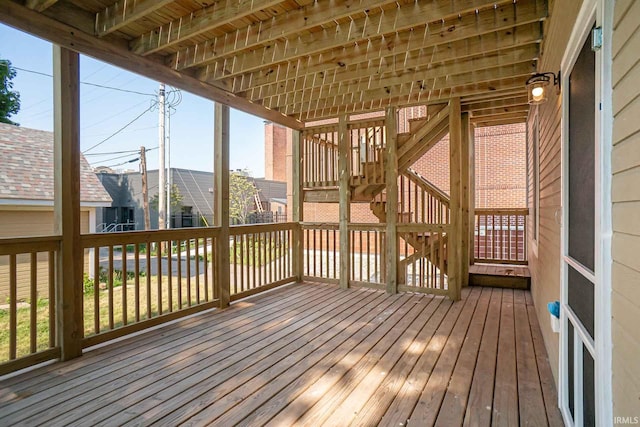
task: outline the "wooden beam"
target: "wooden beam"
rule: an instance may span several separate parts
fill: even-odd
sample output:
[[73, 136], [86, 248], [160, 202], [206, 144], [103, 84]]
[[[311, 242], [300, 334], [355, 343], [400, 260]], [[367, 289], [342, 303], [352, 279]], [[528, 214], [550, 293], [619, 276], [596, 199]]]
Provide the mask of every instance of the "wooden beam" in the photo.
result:
[[119, 0], [96, 14], [95, 23], [95, 30], [97, 35], [104, 36], [117, 30], [158, 10], [174, 1], [175, 0], [139, 0], [135, 1], [127, 0]]
[[492, 122], [502, 122], [506, 120], [515, 120], [526, 121], [528, 115], [528, 111], [518, 111], [514, 112], [500, 113], [499, 112], [492, 115], [478, 117], [472, 116], [471, 117], [472, 122], [477, 123], [481, 122], [485, 123]]
[[83, 322], [82, 263], [84, 256], [80, 236], [80, 124], [79, 97], [79, 55], [75, 52], [53, 45], [54, 101], [54, 199], [55, 233], [62, 236], [60, 250], [56, 260], [56, 320], [57, 344], [61, 349], [61, 359], [66, 361], [82, 355]]
[[304, 221], [303, 181], [302, 168], [302, 164], [303, 160], [302, 155], [302, 131], [293, 130], [292, 133], [292, 169], [291, 173], [292, 179], [292, 221], [298, 223], [298, 227], [294, 230], [293, 267], [293, 273], [299, 283], [303, 280], [304, 272], [304, 250], [303, 239], [304, 235], [299, 223]]
[[444, 89], [428, 93], [414, 93], [363, 102], [359, 102], [314, 109], [310, 108], [296, 115], [306, 121], [318, 121], [336, 117], [344, 113], [348, 114], [363, 113], [371, 111], [378, 111], [392, 105], [400, 107], [435, 104], [446, 102], [453, 97], [476, 96], [480, 99], [489, 98], [495, 93], [503, 93], [505, 97], [515, 94], [521, 95], [526, 93], [525, 83], [527, 77], [516, 77], [477, 84], [473, 84]]
[[470, 140], [470, 130], [471, 126], [469, 114], [466, 112], [461, 115], [461, 137], [460, 176], [461, 182], [460, 187], [461, 195], [460, 199], [461, 217], [461, 234], [460, 238], [461, 248], [461, 286], [468, 286], [469, 283], [470, 248], [473, 244], [471, 237], [470, 230], [472, 227], [470, 219], [470, 215], [471, 198], [475, 196], [471, 192], [471, 169], [470, 162], [472, 158], [471, 151], [474, 143]]
[[397, 109], [393, 106], [386, 108], [385, 115], [385, 139], [386, 143], [385, 152], [386, 156], [384, 165], [385, 171], [386, 199], [386, 245], [385, 249], [386, 273], [386, 289], [388, 293], [395, 294], [398, 292], [398, 266], [399, 262], [398, 251], [397, 223], [398, 217], [398, 163], [397, 140]]
[[438, 79], [445, 79], [451, 76], [468, 73], [526, 62], [533, 63], [538, 55], [538, 44], [530, 44], [524, 46], [487, 53], [465, 59], [457, 59], [440, 63], [435, 62], [433, 57], [421, 56], [421, 61], [413, 61], [413, 66], [407, 64], [402, 67], [402, 61], [395, 63], [393, 71], [381, 72], [379, 67], [364, 68], [358, 67], [348, 72], [332, 74], [328, 79], [319, 79], [309, 82], [302, 79], [295, 79], [265, 87], [261, 87], [259, 91], [251, 91], [248, 97], [254, 101], [267, 98], [263, 104], [269, 104], [275, 97], [276, 101], [285, 95], [285, 99], [290, 97], [292, 93], [303, 91], [307, 93], [329, 93], [343, 89], [360, 91], [388, 86], [390, 80], [398, 80], [403, 82], [416, 81], [428, 81]]
[[[228, 65], [235, 61], [228, 59], [234, 56], [241, 60], [245, 58], [244, 54], [250, 49], [267, 56], [276, 55], [271, 62], [275, 62], [284, 52], [278, 53], [281, 49], [302, 50], [300, 56], [305, 56], [313, 52], [372, 37], [376, 35], [408, 29], [416, 25], [425, 24], [425, 17], [429, 17], [431, 22], [439, 21], [448, 17], [453, 17], [493, 5], [486, 0], [438, 0], [424, 4], [413, 4], [403, 7], [392, 1], [386, 0], [362, 0], [354, 2], [339, 0], [331, 2], [319, 2], [274, 18], [270, 21], [240, 29], [229, 37], [205, 41], [175, 54], [171, 61], [178, 69], [213, 64], [210, 68], [213, 72], [224, 63]], [[420, 16], [422, 20], [416, 20], [416, 16]], [[318, 43], [317, 49], [311, 46]]]
[[519, 105], [500, 107], [496, 108], [478, 109], [474, 109], [470, 111], [472, 116], [475, 120], [479, 120], [485, 117], [493, 117], [508, 114], [520, 113], [526, 115], [528, 112], [530, 107], [527, 103], [523, 105]]
[[282, 2], [282, 0], [223, 0], [214, 3], [209, 6], [197, 11], [173, 20], [163, 25], [143, 34], [129, 43], [130, 49], [137, 54], [145, 56], [183, 42], [201, 34], [242, 19], [247, 16], [276, 5]]
[[348, 225], [350, 221], [351, 187], [350, 186], [351, 172], [350, 163], [351, 141], [347, 125], [347, 115], [342, 115], [339, 119], [338, 135], [339, 141], [338, 157], [339, 179], [339, 220], [340, 246], [339, 250], [340, 256], [340, 267], [339, 280], [341, 288], [348, 288], [350, 279], [350, 242]]
[[[403, 32], [367, 41], [365, 45], [349, 45], [294, 61], [269, 65], [256, 71], [232, 78], [232, 89], [235, 93], [253, 89], [261, 91], [263, 86], [281, 83], [287, 84], [290, 80], [311, 83], [318, 81], [325, 83], [331, 82], [334, 77], [355, 69], [373, 69], [382, 73], [416, 66], [427, 57], [436, 63], [459, 60], [482, 53], [488, 53], [533, 43], [539, 43], [542, 39], [542, 27], [539, 21], [482, 34], [474, 37], [431, 47], [425, 47], [421, 40], [416, 40], [413, 32]], [[389, 49], [390, 44], [394, 49]]]
[[462, 230], [461, 203], [461, 146], [462, 142], [461, 127], [461, 113], [460, 98], [452, 98], [450, 102], [449, 127], [450, 175], [450, 224], [448, 240], [448, 286], [449, 296], [452, 300], [456, 301], [461, 298], [461, 234]]
[[34, 10], [38, 12], [42, 12], [58, 2], [58, 0], [26, 0], [25, 5], [30, 9]]
[[221, 308], [227, 307], [230, 302], [230, 258], [229, 235], [229, 160], [229, 107], [219, 103], [214, 103], [214, 150], [215, 198], [214, 223], [220, 230], [217, 245], [217, 258], [218, 256], [216, 280], [217, 297]]
[[523, 117], [500, 118], [496, 118], [492, 120], [488, 120], [478, 121], [477, 122], [473, 121], [471, 122], [477, 127], [483, 127], [494, 126], [507, 125], [514, 124], [525, 123], [527, 119], [527, 116], [521, 116]]
[[416, 94], [422, 94], [422, 98], [429, 99], [431, 93], [456, 87], [493, 81], [500, 79], [507, 79], [521, 77], [525, 79], [534, 72], [534, 63], [526, 62], [518, 64], [490, 69], [480, 70], [463, 74], [433, 79], [422, 79], [423, 75], [414, 75], [385, 79], [377, 84], [371, 89], [360, 90], [362, 86], [350, 87], [338, 87], [325, 93], [321, 93], [315, 90], [294, 94], [295, 98], [282, 100], [283, 104], [264, 104], [270, 108], [277, 108], [284, 113], [294, 115], [310, 109], [322, 109], [345, 104], [364, 103], [396, 97], [407, 96], [412, 96]]
[[129, 51], [126, 45], [118, 45], [86, 33], [66, 24], [50, 18], [11, 1], [0, 2], [0, 21], [6, 24], [77, 52], [91, 56], [95, 58], [131, 71], [157, 81], [161, 81], [186, 91], [277, 123], [295, 129], [300, 129], [305, 125], [293, 118], [285, 116], [278, 112], [270, 110], [224, 90], [201, 81], [188, 74], [178, 72], [148, 58], [143, 58]]
[[476, 197], [476, 170], [475, 159], [476, 161], [475, 152], [475, 126], [473, 123], [469, 123], [467, 130], [468, 130], [469, 150], [468, 154], [469, 158], [469, 215], [468, 220], [470, 224], [469, 237], [469, 265], [474, 264], [475, 230], [475, 219]]
[[528, 100], [527, 96], [514, 96], [507, 98], [503, 99], [483, 100], [478, 100], [466, 102], [464, 100], [462, 103], [462, 111], [464, 112], [494, 108], [499, 108], [526, 105], [528, 104]]

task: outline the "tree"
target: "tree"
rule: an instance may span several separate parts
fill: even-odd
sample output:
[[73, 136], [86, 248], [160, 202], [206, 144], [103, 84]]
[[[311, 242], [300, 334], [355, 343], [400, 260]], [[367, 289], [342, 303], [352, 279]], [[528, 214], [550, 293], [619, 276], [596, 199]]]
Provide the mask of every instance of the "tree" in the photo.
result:
[[[182, 207], [182, 202], [184, 198], [180, 192], [178, 187], [176, 184], [172, 184], [171, 188], [171, 192], [170, 201], [172, 209], [178, 209]], [[155, 194], [149, 201], [149, 204], [151, 208], [157, 211], [159, 202], [159, 194]], [[165, 194], [166, 196], [166, 189]]]
[[248, 215], [255, 211], [253, 209], [255, 197], [258, 191], [252, 182], [248, 179], [246, 171], [235, 171], [230, 173], [229, 180], [229, 203], [230, 219], [234, 220], [238, 223], [242, 224], [246, 223]]
[[13, 90], [13, 82], [11, 81], [16, 75], [16, 70], [12, 66], [10, 61], [6, 60], [0, 60], [0, 122], [15, 125], [19, 125], [8, 118], [15, 114], [17, 114], [20, 108], [20, 96], [19, 92]]

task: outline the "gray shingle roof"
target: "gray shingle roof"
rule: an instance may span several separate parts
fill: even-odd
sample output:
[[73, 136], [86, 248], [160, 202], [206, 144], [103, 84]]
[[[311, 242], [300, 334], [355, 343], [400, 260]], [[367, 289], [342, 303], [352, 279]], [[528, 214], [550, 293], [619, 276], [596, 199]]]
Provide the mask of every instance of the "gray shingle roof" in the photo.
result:
[[[53, 133], [0, 123], [0, 199], [54, 200], [53, 157]], [[81, 155], [81, 202], [92, 202], [111, 203], [111, 198], [97, 178], [85, 158]]]

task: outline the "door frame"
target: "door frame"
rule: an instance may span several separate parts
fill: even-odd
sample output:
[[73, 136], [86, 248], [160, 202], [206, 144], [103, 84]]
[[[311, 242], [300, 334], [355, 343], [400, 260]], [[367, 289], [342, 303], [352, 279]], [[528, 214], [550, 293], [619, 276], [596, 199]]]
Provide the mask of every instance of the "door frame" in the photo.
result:
[[[581, 340], [574, 340], [574, 386], [581, 390], [582, 352], [578, 352], [580, 341], [584, 341], [594, 360], [596, 419], [597, 425], [612, 425], [612, 376], [611, 357], [612, 349], [611, 326], [611, 266], [612, 262], [611, 245], [612, 228], [611, 211], [611, 161], [613, 120], [611, 62], [612, 54], [613, 2], [605, 0], [584, 0], [574, 26], [561, 63], [561, 88], [568, 87], [570, 72], [595, 21], [603, 30], [603, 45], [596, 54], [595, 93], [598, 110], [594, 111], [595, 123], [595, 245], [594, 273], [587, 271], [568, 256], [567, 246], [568, 236], [568, 146], [569, 90], [562, 90], [562, 124], [561, 128], [562, 176], [562, 207], [560, 276], [561, 290], [561, 316], [558, 403], [566, 425], [574, 425], [568, 408], [568, 385], [564, 378], [568, 368], [567, 361], [568, 348], [565, 338], [567, 334], [567, 322], [570, 317], [575, 320], [575, 315], [568, 307], [568, 264], [594, 282], [594, 341], [585, 330], [573, 329]], [[576, 400], [574, 410], [577, 415], [582, 410], [581, 391], [573, 396]], [[580, 417], [577, 424], [581, 425]]]

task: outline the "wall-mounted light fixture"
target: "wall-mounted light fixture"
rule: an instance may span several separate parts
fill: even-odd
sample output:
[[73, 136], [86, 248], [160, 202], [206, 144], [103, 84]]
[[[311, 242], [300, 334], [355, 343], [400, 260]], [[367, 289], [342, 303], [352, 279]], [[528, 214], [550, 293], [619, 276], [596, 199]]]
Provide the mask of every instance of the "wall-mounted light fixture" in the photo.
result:
[[528, 103], [532, 105], [536, 105], [544, 103], [547, 99], [547, 88], [552, 80], [554, 86], [557, 86], [557, 92], [560, 93], [560, 71], [558, 71], [557, 75], [551, 72], [537, 73], [530, 77], [526, 82], [528, 94]]

